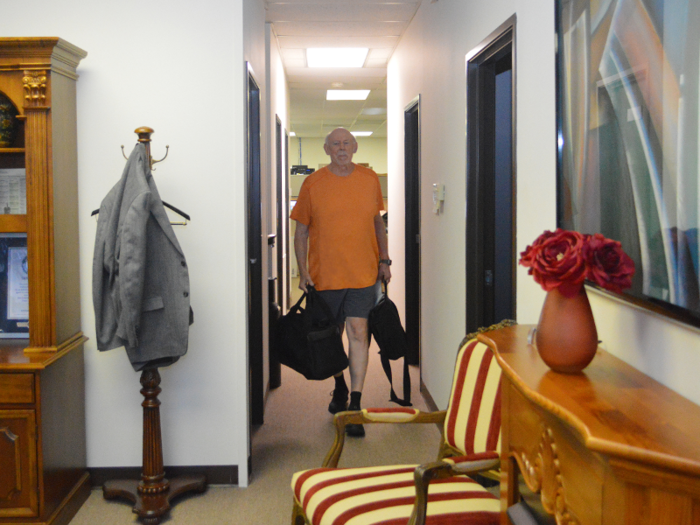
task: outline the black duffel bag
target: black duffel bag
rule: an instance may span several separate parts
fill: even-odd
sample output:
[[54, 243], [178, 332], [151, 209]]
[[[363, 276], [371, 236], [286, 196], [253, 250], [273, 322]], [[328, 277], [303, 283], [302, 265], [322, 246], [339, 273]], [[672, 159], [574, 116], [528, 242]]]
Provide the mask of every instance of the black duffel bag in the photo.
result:
[[[312, 286], [307, 286], [308, 290], [288, 312], [277, 321], [273, 349], [279, 362], [300, 373], [308, 380], [324, 380], [341, 372], [350, 364], [344, 349], [340, 328], [326, 303]], [[301, 306], [305, 301], [305, 307]]]

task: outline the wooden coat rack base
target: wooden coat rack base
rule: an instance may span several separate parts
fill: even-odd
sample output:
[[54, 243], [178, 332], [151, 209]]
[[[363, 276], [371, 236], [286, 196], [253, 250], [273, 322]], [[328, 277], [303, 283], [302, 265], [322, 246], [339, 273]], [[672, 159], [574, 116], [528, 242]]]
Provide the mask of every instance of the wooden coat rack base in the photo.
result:
[[161, 519], [171, 508], [170, 500], [191, 491], [202, 493], [206, 490], [206, 476], [183, 476], [169, 481], [165, 477], [163, 462], [158, 393], [162, 392], [160, 386], [161, 379], [157, 368], [143, 370], [140, 381], [142, 386], [141, 392], [145, 399], [142, 404], [143, 408], [143, 467], [141, 480], [116, 480], [106, 482], [103, 487], [103, 495], [105, 499], [124, 498], [134, 503], [133, 510], [145, 525], [158, 525]]

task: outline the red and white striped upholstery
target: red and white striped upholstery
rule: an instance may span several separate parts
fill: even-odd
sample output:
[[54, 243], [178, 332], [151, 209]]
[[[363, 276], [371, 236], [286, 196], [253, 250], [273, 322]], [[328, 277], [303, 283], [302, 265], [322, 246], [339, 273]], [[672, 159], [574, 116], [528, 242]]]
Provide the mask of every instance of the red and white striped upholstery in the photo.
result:
[[462, 347], [458, 355], [451, 393], [444, 425], [444, 435], [446, 443], [464, 455], [491, 453], [496, 458], [500, 449], [501, 427], [501, 418], [500, 387], [501, 370], [492, 351], [484, 344], [472, 339]]
[[[414, 472], [419, 465], [397, 465], [360, 468], [320, 468], [299, 472], [293, 476], [292, 485], [296, 505], [293, 520], [298, 514], [310, 525], [406, 525], [413, 509], [416, 498]], [[449, 406], [445, 419], [445, 439], [452, 451], [460, 453], [460, 457], [445, 459], [449, 463], [481, 459], [498, 458], [498, 447], [500, 443], [500, 369], [487, 346], [472, 340], [462, 346], [458, 354]], [[444, 479], [434, 479], [429, 486], [426, 525], [494, 525], [499, 523], [500, 501], [468, 476], [455, 476]], [[364, 409], [363, 416], [367, 422], [411, 423], [421, 415], [417, 409]]]
[[[415, 465], [340, 469], [315, 469], [294, 474], [292, 482], [295, 497], [312, 525], [368, 525], [372, 524], [393, 525], [405, 525], [412, 511], [416, 495], [414, 480]], [[428, 524], [459, 524], [487, 525], [499, 523], [500, 501], [474, 481], [465, 476], [433, 481], [429, 487]]]

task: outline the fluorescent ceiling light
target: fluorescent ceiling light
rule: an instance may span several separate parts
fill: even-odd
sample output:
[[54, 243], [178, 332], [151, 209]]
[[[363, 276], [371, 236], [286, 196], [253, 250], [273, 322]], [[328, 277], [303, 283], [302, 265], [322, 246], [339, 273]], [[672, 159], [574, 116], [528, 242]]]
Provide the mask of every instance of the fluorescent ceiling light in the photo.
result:
[[387, 109], [385, 108], [365, 108], [362, 110], [362, 114], [367, 115], [382, 115], [387, 113]]
[[296, 136], [296, 133], [293, 131], [292, 131], [288, 134], [293, 137], [294, 136]]
[[307, 48], [307, 64], [309, 68], [360, 68], [364, 65], [369, 49], [367, 48]]
[[370, 131], [351, 131], [351, 134], [355, 136], [356, 137], [365, 137], [370, 136], [374, 133]]
[[371, 90], [327, 90], [327, 95], [326, 100], [366, 100]]

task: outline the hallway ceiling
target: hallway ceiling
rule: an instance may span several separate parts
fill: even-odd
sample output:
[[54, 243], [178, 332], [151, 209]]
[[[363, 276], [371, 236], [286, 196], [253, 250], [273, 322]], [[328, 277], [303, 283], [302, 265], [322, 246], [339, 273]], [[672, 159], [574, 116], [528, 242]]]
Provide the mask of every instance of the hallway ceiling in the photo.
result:
[[[266, 20], [271, 23], [278, 40], [290, 90], [290, 131], [301, 137], [322, 137], [340, 125], [352, 131], [373, 131], [373, 137], [386, 137], [387, 64], [400, 39], [416, 12], [422, 0], [267, 0], [266, 5]], [[369, 53], [363, 68], [307, 68], [305, 49], [312, 47], [369, 47]], [[325, 101], [327, 89], [371, 89], [370, 96], [364, 101]]]

